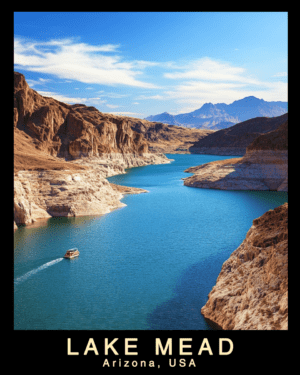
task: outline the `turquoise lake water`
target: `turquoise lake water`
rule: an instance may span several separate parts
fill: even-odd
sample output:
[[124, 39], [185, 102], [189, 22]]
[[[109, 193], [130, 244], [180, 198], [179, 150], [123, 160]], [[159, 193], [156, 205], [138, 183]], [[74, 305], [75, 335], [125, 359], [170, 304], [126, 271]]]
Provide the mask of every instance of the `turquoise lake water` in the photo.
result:
[[[183, 172], [187, 168], [211, 161], [230, 158], [210, 155], [166, 155], [176, 160], [170, 164], [149, 166], [129, 169], [127, 174], [109, 178], [110, 182], [147, 189], [150, 193], [135, 195], [128, 195], [122, 200], [127, 206], [102, 216], [71, 218], [50, 218], [44, 226], [28, 229], [24, 226], [16, 231], [14, 237], [14, 329], [19, 330], [62, 330], [205, 330], [210, 329], [199, 311], [206, 302], [208, 294], [214, 285], [223, 263], [244, 239], [255, 218], [287, 201], [288, 195], [282, 192], [228, 191], [184, 187], [181, 178], [191, 175]], [[81, 256], [72, 260], [63, 259], [66, 250], [77, 246]]]

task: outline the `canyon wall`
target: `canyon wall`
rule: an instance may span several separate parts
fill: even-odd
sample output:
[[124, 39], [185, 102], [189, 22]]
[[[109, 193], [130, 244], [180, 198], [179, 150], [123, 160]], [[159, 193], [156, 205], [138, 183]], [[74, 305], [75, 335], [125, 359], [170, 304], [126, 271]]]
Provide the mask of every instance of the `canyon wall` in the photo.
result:
[[241, 158], [237, 158], [222, 160], [204, 164], [199, 166], [188, 168], [185, 172], [190, 173], [194, 173], [194, 175], [184, 179], [184, 185], [193, 187], [232, 190], [263, 190], [288, 191], [288, 120], [275, 130], [259, 136], [247, 147], [245, 156]]
[[288, 202], [281, 206], [267, 212], [254, 221], [243, 242], [224, 263], [215, 285], [209, 294], [207, 302], [201, 311], [207, 321], [214, 329], [235, 330], [288, 330]]
[[132, 125], [128, 118], [102, 113], [95, 108], [79, 104], [69, 105], [58, 101], [52, 98], [42, 96], [30, 88], [22, 74], [15, 72], [14, 77], [14, 229], [21, 224], [31, 225], [41, 219], [57, 216], [79, 216], [104, 214], [115, 208], [125, 206], [120, 201], [124, 194], [145, 192], [144, 190], [130, 188], [122, 189], [110, 184], [105, 178], [116, 174], [125, 173], [126, 168], [136, 167], [145, 165], [167, 163], [171, 161], [161, 153], [149, 151], [148, 143], [142, 134], [132, 130]]

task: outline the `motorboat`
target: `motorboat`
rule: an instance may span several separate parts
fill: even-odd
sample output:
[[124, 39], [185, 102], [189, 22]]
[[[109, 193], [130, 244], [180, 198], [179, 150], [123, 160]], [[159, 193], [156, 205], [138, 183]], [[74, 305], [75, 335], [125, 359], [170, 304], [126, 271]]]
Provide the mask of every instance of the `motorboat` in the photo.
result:
[[64, 258], [71, 259], [72, 259], [79, 256], [79, 252], [77, 248], [73, 248], [73, 249], [68, 250], [64, 256]]

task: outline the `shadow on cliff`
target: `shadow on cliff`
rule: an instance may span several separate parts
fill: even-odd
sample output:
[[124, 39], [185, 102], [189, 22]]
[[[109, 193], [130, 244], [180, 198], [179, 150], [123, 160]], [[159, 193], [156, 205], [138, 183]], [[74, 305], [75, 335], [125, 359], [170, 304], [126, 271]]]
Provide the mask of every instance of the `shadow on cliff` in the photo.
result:
[[177, 283], [174, 289], [174, 297], [167, 301], [156, 307], [154, 311], [147, 316], [147, 325], [149, 330], [209, 330], [213, 329], [207, 323], [201, 313], [201, 308], [205, 305], [209, 293], [214, 285], [219, 274], [223, 263], [229, 256], [234, 249], [232, 251], [224, 250], [219, 252], [217, 255], [211, 256], [191, 266], [184, 271]]

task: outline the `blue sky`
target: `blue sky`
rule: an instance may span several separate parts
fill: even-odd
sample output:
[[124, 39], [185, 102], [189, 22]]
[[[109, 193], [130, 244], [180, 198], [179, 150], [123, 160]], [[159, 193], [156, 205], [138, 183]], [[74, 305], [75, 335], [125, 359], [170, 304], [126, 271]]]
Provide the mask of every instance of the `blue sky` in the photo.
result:
[[252, 95], [267, 101], [287, 101], [287, 12], [281, 12], [139, 12], [14, 12], [14, 55], [15, 71], [23, 73], [30, 86], [42, 95], [49, 96], [70, 104], [80, 103], [94, 106], [102, 112], [128, 115], [133, 117], [142, 118], [164, 112], [175, 114], [189, 112], [199, 108], [205, 103], [230, 103], [243, 97]]

